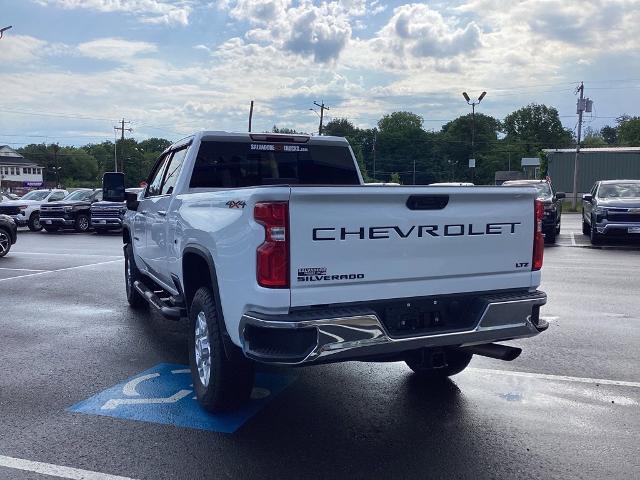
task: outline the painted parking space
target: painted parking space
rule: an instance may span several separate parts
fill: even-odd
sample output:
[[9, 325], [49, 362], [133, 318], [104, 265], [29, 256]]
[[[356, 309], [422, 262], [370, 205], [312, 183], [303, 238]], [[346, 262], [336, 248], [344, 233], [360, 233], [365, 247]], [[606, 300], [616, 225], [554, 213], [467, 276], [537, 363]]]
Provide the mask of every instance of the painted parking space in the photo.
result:
[[186, 365], [163, 363], [155, 366], [70, 407], [68, 411], [78, 413], [107, 416], [124, 419], [170, 425], [224, 433], [233, 433], [272, 401], [280, 393], [296, 379], [295, 375], [278, 373], [264, 372], [257, 373], [254, 387], [250, 401], [238, 411], [221, 414], [211, 414], [202, 409], [195, 398], [190, 372]]

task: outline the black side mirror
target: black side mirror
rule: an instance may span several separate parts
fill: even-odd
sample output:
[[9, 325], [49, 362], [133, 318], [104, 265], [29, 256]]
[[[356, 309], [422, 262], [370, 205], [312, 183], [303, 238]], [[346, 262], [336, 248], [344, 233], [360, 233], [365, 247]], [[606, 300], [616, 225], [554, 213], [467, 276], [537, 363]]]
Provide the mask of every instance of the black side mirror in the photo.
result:
[[582, 196], [582, 199], [587, 202], [592, 202], [593, 198], [591, 194], [586, 194]]
[[121, 172], [106, 172], [103, 177], [103, 201], [120, 202], [125, 202], [125, 187], [124, 174]]
[[564, 199], [566, 198], [566, 194], [562, 192], [558, 192], [560, 193], [556, 193], [556, 198], [559, 199]]
[[128, 210], [137, 211], [139, 205], [138, 194], [137, 192], [126, 192], [125, 197], [126, 195], [126, 206]]

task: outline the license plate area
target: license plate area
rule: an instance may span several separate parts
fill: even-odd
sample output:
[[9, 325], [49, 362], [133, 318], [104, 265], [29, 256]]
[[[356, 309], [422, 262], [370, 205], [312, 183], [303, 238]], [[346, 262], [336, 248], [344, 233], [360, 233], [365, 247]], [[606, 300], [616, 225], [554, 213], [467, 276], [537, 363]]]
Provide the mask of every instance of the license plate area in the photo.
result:
[[628, 230], [627, 230], [629, 234], [640, 234], [640, 226], [636, 227], [628, 227]]
[[396, 301], [385, 305], [381, 308], [376, 309], [390, 335], [394, 337], [402, 337], [450, 332], [460, 330], [466, 330], [474, 327], [478, 320], [484, 304], [476, 297], [454, 296], [452, 297], [409, 299], [405, 301]]

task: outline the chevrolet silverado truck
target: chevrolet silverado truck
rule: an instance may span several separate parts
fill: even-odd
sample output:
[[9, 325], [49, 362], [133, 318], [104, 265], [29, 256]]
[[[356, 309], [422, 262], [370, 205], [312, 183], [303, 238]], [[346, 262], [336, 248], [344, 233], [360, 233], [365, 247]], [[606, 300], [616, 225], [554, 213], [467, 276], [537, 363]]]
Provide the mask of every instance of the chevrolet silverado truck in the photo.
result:
[[589, 193], [582, 196], [582, 228], [583, 234], [588, 235], [592, 244], [597, 245], [601, 243], [607, 238], [615, 237], [620, 238], [640, 238], [640, 180], [608, 180], [596, 182]]
[[40, 217], [40, 221], [46, 232], [54, 232], [60, 229], [73, 229], [77, 232], [88, 232], [91, 226], [90, 219], [90, 209], [92, 204], [102, 200], [102, 189], [78, 189], [71, 193], [61, 201], [49, 203], [41, 208]]
[[11, 200], [3, 201], [0, 205], [0, 214], [5, 214], [11, 216], [18, 226], [27, 226], [32, 231], [38, 231], [42, 230], [42, 225], [40, 221], [40, 210], [43, 204], [61, 200], [69, 194], [66, 190], [56, 189], [50, 190], [35, 190], [26, 194], [18, 200]]
[[535, 336], [549, 326], [538, 314], [547, 296], [537, 289], [540, 282], [544, 240], [541, 230], [543, 204], [535, 198], [535, 190], [518, 187], [365, 186], [348, 142], [339, 137], [212, 132], [201, 132], [175, 143], [159, 157], [141, 194], [126, 193], [127, 212], [123, 227], [126, 296], [131, 307], [138, 309], [151, 305], [167, 318], [188, 318], [188, 353], [194, 388], [200, 404], [211, 412], [233, 409], [250, 397], [256, 363], [301, 366], [348, 361], [403, 361], [424, 381], [442, 379], [464, 370], [475, 353], [508, 361], [518, 356], [521, 350], [494, 342]]

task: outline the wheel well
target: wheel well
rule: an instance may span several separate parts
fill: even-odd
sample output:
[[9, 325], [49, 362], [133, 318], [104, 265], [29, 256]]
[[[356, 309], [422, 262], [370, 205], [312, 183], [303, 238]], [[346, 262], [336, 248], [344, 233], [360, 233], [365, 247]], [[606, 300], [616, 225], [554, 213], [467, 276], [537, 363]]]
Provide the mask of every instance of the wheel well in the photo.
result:
[[196, 253], [187, 252], [183, 256], [183, 267], [182, 271], [183, 277], [183, 286], [186, 306], [190, 306], [196, 291], [201, 287], [205, 286], [213, 289], [213, 286], [209, 266], [205, 258]]

